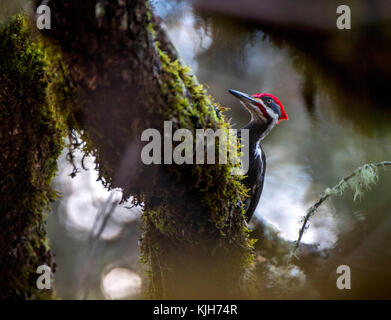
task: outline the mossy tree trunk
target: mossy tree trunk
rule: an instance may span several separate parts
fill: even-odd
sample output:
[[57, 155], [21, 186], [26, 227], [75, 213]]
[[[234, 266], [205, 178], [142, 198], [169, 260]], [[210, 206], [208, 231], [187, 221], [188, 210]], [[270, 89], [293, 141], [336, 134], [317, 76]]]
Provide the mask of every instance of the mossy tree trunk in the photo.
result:
[[[140, 158], [142, 146], [140, 139], [143, 129], [155, 128], [163, 132], [163, 121], [172, 120], [174, 130], [178, 128], [190, 129], [194, 134], [197, 128], [227, 129], [230, 125], [216, 111], [212, 100], [188, 69], [175, 59], [175, 52], [154, 18], [146, 1], [140, 0], [108, 1], [84, 1], [56, 0], [49, 3], [52, 15], [52, 29], [42, 31], [48, 59], [58, 60], [56, 48], [60, 48], [63, 59], [57, 74], [61, 74], [62, 85], [52, 86], [50, 82], [41, 85], [49, 91], [42, 96], [54, 102], [53, 112], [58, 112], [57, 121], [67, 124], [67, 129], [77, 131], [85, 143], [84, 153], [94, 155], [101, 180], [108, 188], [121, 187], [125, 198], [132, 196], [135, 203], [143, 203], [141, 257], [147, 268], [149, 281], [147, 288], [150, 297], [167, 298], [246, 298], [250, 290], [253, 247], [245, 225], [242, 207], [245, 192], [239, 178], [230, 175], [231, 165], [143, 165]], [[53, 148], [33, 155], [41, 168], [49, 163], [52, 168], [60, 150], [56, 135], [64, 134], [65, 129], [49, 135], [34, 117], [50, 111], [49, 105], [40, 102], [41, 110], [31, 109], [28, 120], [15, 119], [15, 126], [20, 126], [20, 130], [27, 130], [27, 122], [35, 124], [36, 134], [47, 136], [47, 146]], [[34, 177], [45, 181], [31, 189], [23, 189], [26, 194], [22, 201], [15, 194], [4, 202], [10, 205], [31, 204], [34, 192], [41, 194], [48, 186], [52, 172], [36, 171]], [[19, 177], [25, 168], [20, 167], [9, 169], [2, 167], [11, 181], [4, 181], [16, 191], [29, 181], [28, 176]], [[23, 155], [28, 155], [42, 148], [42, 141], [31, 139], [28, 131], [19, 142], [24, 144]], [[32, 215], [40, 215], [34, 222], [40, 230], [32, 230], [33, 236], [42, 242], [42, 207], [32, 209]], [[8, 252], [22, 243], [21, 233], [15, 232], [14, 238], [5, 240]], [[23, 97], [17, 102], [22, 114], [25, 101], [31, 99], [28, 89], [22, 88]], [[17, 93], [2, 85], [2, 94], [9, 99], [16, 99]], [[27, 218], [23, 211], [16, 211], [13, 218], [22, 221]], [[9, 121], [16, 116], [4, 113], [1, 121]], [[19, 261], [23, 268], [34, 267], [26, 261]], [[32, 78], [28, 81], [37, 86], [41, 83], [39, 79]], [[59, 126], [55, 123], [47, 126], [55, 131]], [[1, 160], [12, 165], [20, 160]], [[10, 144], [12, 138], [9, 134], [4, 141]], [[9, 223], [2, 218], [2, 229]]]
[[64, 126], [58, 113], [48, 98], [49, 83], [55, 84], [57, 78], [48, 71], [53, 70], [42, 49], [41, 43], [32, 41], [26, 19], [22, 16], [17, 16], [7, 27], [0, 31], [0, 200], [0, 299], [18, 299], [49, 298], [52, 291], [38, 289], [36, 283], [39, 274], [36, 273], [37, 267], [44, 264], [50, 267], [54, 272], [54, 265], [51, 253], [48, 247], [44, 222], [44, 211], [55, 194], [50, 187], [50, 183], [56, 172], [56, 161], [63, 147]]

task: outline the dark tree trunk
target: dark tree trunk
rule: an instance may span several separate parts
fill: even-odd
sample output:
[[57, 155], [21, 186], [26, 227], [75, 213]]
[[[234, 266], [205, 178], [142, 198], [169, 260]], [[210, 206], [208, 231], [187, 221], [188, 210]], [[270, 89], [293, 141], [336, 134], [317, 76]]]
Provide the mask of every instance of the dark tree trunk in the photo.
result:
[[0, 32], [0, 198], [0, 299], [26, 299], [50, 297], [51, 291], [38, 289], [36, 283], [38, 276], [36, 270], [39, 265], [46, 264], [54, 271], [54, 265], [47, 243], [44, 221], [44, 211], [48, 206], [48, 201], [54, 197], [54, 192], [50, 187], [50, 182], [56, 171], [56, 160], [63, 146], [62, 137], [64, 133], [56, 111], [47, 97], [48, 73], [44, 70], [50, 66], [38, 44], [32, 42], [25, 17], [19, 16]]
[[[83, 1], [58, 0], [49, 2], [52, 14], [52, 29], [43, 31], [48, 59], [56, 61], [59, 47], [64, 59], [56, 64], [61, 78], [53, 85], [50, 76], [44, 84], [39, 79], [41, 74], [28, 79], [29, 86], [36, 86], [43, 90], [43, 98], [55, 105], [40, 104], [43, 110], [25, 109], [25, 102], [35, 98], [24, 86], [17, 93], [1, 83], [1, 107], [18, 109], [20, 114], [2, 111], [1, 121], [9, 123], [8, 129], [2, 129], [2, 188], [6, 188], [9, 197], [1, 201], [8, 207], [0, 218], [2, 231], [11, 224], [18, 226], [12, 235], [2, 235], [1, 243], [6, 244], [1, 257], [11, 257], [14, 250], [23, 247], [25, 233], [39, 243], [44, 239], [42, 207], [32, 207], [37, 193], [40, 197], [48, 188], [61, 144], [57, 142], [64, 133], [55, 122], [43, 125], [39, 117], [59, 110], [55, 119], [78, 133], [85, 143], [84, 152], [95, 155], [100, 178], [108, 188], [121, 187], [125, 198], [133, 195], [133, 201], [144, 204], [142, 220], [141, 260], [145, 263], [149, 280], [147, 288], [151, 297], [168, 298], [244, 298], [249, 292], [253, 254], [253, 247], [244, 222], [243, 210], [237, 204], [244, 200], [243, 186], [238, 179], [230, 175], [231, 165], [143, 165], [140, 160], [142, 131], [147, 128], [155, 128], [162, 131], [164, 119], [172, 121], [173, 127], [190, 129], [194, 133], [197, 128], [229, 128], [227, 122], [216, 113], [213, 102], [186, 67], [174, 60], [176, 53], [153, 17], [147, 2], [139, 0], [111, 1]], [[37, 263], [31, 263], [20, 253], [19, 267], [9, 266], [1, 270], [1, 279], [12, 269], [13, 275], [27, 269], [34, 269]], [[3, 151], [11, 146], [15, 127], [22, 131], [18, 140], [23, 147], [12, 156]], [[24, 187], [31, 179], [23, 167], [26, 157], [35, 160], [28, 168], [41, 168], [33, 173], [33, 177], [40, 181], [29, 188]], [[51, 261], [38, 245], [32, 247], [38, 261]], [[23, 285], [33, 285], [26, 280]], [[18, 101], [20, 91], [23, 95]]]

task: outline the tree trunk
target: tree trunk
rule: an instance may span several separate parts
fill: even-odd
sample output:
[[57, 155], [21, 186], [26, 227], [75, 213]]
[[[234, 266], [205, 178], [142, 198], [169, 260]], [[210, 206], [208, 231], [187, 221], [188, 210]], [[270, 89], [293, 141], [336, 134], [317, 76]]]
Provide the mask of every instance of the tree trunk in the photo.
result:
[[38, 266], [45, 264], [54, 271], [54, 265], [47, 242], [44, 221], [44, 211], [55, 194], [50, 187], [50, 182], [56, 171], [56, 161], [62, 149], [64, 131], [59, 115], [47, 95], [49, 82], [56, 83], [55, 76], [49, 81], [49, 72], [50, 64], [38, 43], [32, 42], [28, 26], [24, 17], [18, 16], [4, 29], [0, 31], [0, 192], [0, 299], [18, 299], [49, 298], [52, 291], [38, 289], [36, 283], [39, 276], [36, 272]]
[[[212, 100], [188, 69], [175, 59], [176, 53], [159, 26], [145, 1], [137, 0], [115, 1], [84, 1], [56, 0], [49, 3], [52, 16], [52, 29], [43, 31], [46, 54], [52, 65], [61, 66], [56, 73], [61, 79], [41, 81], [42, 72], [27, 80], [20, 90], [12, 91], [1, 82], [1, 107], [19, 108], [19, 116], [14, 112], [2, 113], [1, 120], [10, 124], [9, 129], [3, 129], [1, 181], [10, 196], [1, 201], [9, 207], [1, 217], [1, 229], [8, 228], [10, 216], [24, 226], [2, 240], [7, 246], [2, 252], [1, 258], [11, 256], [14, 249], [24, 246], [23, 234], [27, 234], [39, 243], [44, 240], [42, 207], [31, 207], [38, 195], [46, 194], [61, 145], [61, 138], [66, 132], [62, 124], [66, 124], [68, 129], [78, 133], [85, 143], [84, 152], [95, 156], [100, 179], [109, 188], [121, 187], [125, 198], [132, 196], [134, 202], [143, 204], [141, 252], [141, 261], [146, 265], [148, 277], [147, 291], [152, 298], [248, 298], [253, 260], [253, 245], [245, 225], [242, 204], [246, 193], [239, 179], [229, 173], [233, 165], [144, 165], [140, 158], [142, 146], [140, 138], [144, 129], [155, 128], [163, 133], [163, 121], [172, 121], [173, 129], [184, 128], [191, 130], [195, 138], [195, 129], [208, 128], [214, 129], [229, 128], [229, 124], [216, 110]], [[23, 147], [11, 159], [4, 150], [6, 145], [10, 146], [14, 138], [12, 131], [16, 126], [25, 133], [18, 138]], [[9, 271], [15, 274], [36, 266], [20, 255], [20, 268], [13, 265], [1, 270], [0, 278]], [[23, 169], [24, 159], [30, 156], [35, 161], [28, 167], [40, 184], [33, 184], [30, 189], [23, 187], [32, 179]], [[46, 105], [37, 100], [26, 113], [25, 101], [39, 98], [46, 99]], [[32, 251], [44, 261], [51, 261], [34, 246]], [[56, 114], [42, 125], [40, 117]], [[39, 95], [30, 96], [35, 86], [43, 92]], [[20, 207], [30, 208], [31, 219]], [[58, 47], [64, 59], [60, 61]], [[29, 69], [28, 76], [35, 75]], [[39, 103], [41, 110], [34, 108]]]

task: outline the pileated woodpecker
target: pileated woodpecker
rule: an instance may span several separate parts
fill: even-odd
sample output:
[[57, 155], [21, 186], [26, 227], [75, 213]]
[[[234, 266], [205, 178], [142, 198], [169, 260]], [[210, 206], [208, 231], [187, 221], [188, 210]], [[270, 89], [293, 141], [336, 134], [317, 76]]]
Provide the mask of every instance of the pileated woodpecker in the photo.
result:
[[266, 165], [266, 157], [260, 143], [273, 128], [277, 124], [283, 120], [288, 120], [288, 117], [281, 102], [274, 96], [270, 94], [261, 93], [250, 95], [234, 90], [229, 90], [230, 93], [239, 99], [242, 104], [251, 114], [251, 119], [249, 123], [241, 129], [249, 129], [249, 167], [247, 175], [243, 182], [249, 190], [250, 197], [246, 200], [245, 207], [247, 223], [249, 222], [258, 204], [263, 188]]

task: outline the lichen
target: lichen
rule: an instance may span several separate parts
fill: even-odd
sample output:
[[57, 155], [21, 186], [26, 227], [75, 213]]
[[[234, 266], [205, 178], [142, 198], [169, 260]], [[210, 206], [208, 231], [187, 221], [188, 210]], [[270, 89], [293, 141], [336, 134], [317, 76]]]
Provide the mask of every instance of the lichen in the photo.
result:
[[341, 196], [345, 191], [349, 187], [354, 193], [353, 200], [355, 200], [363, 195], [365, 191], [370, 190], [371, 186], [377, 183], [378, 179], [378, 168], [374, 165], [369, 163], [362, 166], [356, 169], [353, 174], [348, 177], [343, 179], [336, 185], [332, 188], [326, 188], [322, 196], [333, 196], [337, 195]]

